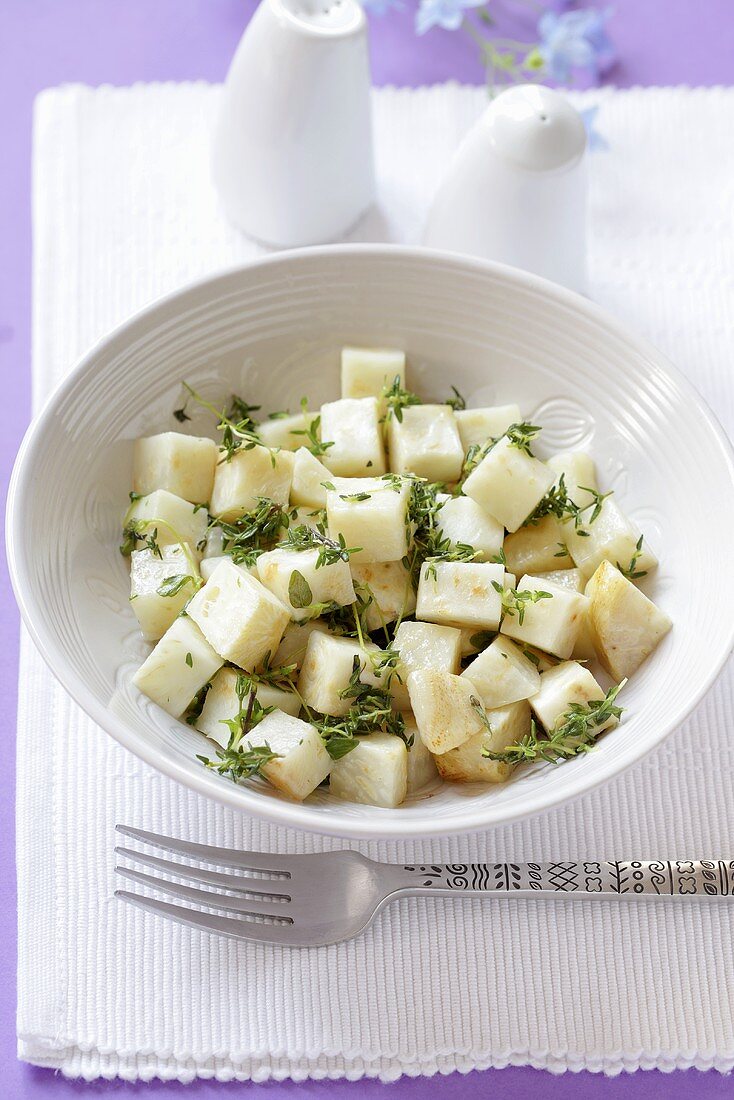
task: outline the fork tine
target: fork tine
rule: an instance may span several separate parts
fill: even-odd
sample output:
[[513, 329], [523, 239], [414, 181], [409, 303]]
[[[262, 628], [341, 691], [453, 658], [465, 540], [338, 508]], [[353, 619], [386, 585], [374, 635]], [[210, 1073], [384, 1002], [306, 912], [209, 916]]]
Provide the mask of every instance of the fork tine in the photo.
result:
[[196, 911], [191, 909], [123, 890], [116, 890], [114, 896], [126, 901], [147, 912], [166, 917], [184, 925], [203, 931], [214, 932], [231, 938], [268, 944], [281, 944], [289, 946], [297, 946], [291, 931], [292, 925], [268, 923], [263, 924]]
[[199, 905], [246, 914], [271, 917], [293, 923], [293, 919], [289, 912], [288, 902], [262, 901], [239, 897], [234, 897], [211, 891], [202, 890], [182, 884], [170, 882], [132, 869], [118, 867], [114, 868], [118, 874], [139, 884], [150, 887], [158, 892], [182, 899]]
[[216, 863], [244, 870], [251, 870], [290, 877], [293, 860], [287, 857], [263, 853], [241, 852], [225, 848], [204, 845], [165, 836], [128, 826], [117, 824], [116, 830], [126, 836], [152, 846], [197, 860]]
[[114, 850], [117, 855], [148, 867], [159, 869], [168, 874], [200, 883], [205, 883], [229, 890], [234, 890], [253, 895], [263, 895], [290, 900], [290, 895], [282, 892], [287, 880], [255, 878], [215, 871], [206, 868], [194, 867], [117, 845]]

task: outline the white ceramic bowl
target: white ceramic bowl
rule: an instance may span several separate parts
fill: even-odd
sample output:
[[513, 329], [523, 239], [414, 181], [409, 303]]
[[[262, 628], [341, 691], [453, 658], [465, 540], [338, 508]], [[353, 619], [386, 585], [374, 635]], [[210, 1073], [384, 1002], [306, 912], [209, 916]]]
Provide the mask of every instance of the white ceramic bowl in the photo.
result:
[[[642, 757], [680, 723], [710, 686], [732, 646], [734, 627], [734, 575], [731, 568], [734, 504], [732, 451], [719, 426], [690, 385], [657, 352], [584, 299], [520, 271], [430, 252], [368, 246], [325, 248], [277, 256], [201, 282], [150, 306], [94, 348], [72, 372], [31, 427], [21, 448], [10, 491], [8, 534], [10, 568], [23, 617], [53, 673], [99, 725], [150, 765], [214, 799], [278, 822], [356, 838], [398, 835], [430, 836], [486, 827], [551, 807], [602, 783]], [[602, 486], [613, 488], [663, 561], [649, 591], [676, 621], [673, 631], [625, 689], [626, 719], [593, 753], [560, 766], [527, 767], [504, 786], [445, 786], [394, 811], [346, 803], [319, 791], [302, 805], [289, 802], [263, 784], [237, 785], [205, 769], [195, 758], [204, 743], [197, 733], [158, 710], [131, 687], [130, 677], [145, 653], [129, 606], [127, 567], [118, 551], [120, 522], [129, 490], [132, 442], [137, 436], [178, 427], [172, 416], [184, 378], [215, 402], [233, 390], [269, 410], [295, 404], [306, 393], [317, 403], [338, 394], [338, 351], [344, 343], [401, 346], [408, 351], [413, 388], [440, 399], [454, 382], [472, 405], [519, 401], [525, 416], [544, 427], [547, 448], [589, 448], [597, 459]], [[196, 419], [187, 428], [201, 432], [206, 422]]]

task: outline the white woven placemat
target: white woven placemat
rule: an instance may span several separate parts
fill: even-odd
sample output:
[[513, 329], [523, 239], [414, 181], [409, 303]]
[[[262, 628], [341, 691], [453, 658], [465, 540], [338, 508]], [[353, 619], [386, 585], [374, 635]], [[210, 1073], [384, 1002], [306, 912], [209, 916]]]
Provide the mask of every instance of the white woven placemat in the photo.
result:
[[[724, 905], [635, 905], [415, 900], [390, 907], [367, 934], [349, 944], [307, 952], [234, 944], [155, 919], [112, 900], [115, 821], [218, 843], [300, 852], [340, 843], [278, 829], [216, 807], [150, 770], [97, 730], [58, 687], [25, 637], [21, 665], [18, 742], [19, 1046], [21, 1058], [74, 1075], [178, 1078], [395, 1077], [511, 1064], [612, 1073], [640, 1067], [734, 1067], [732, 908]], [[155, 296], [200, 275], [261, 253], [222, 219], [208, 179], [207, 139], [219, 90], [202, 85], [90, 89], [72, 87], [43, 93], [36, 114], [34, 181], [35, 262], [34, 393], [36, 407], [91, 342]], [[680, 90], [604, 92], [599, 122], [612, 150], [593, 156], [590, 248], [593, 296], [658, 344], [689, 374], [730, 430], [734, 424], [731, 367], [734, 320], [734, 144], [734, 90]], [[726, 673], [694, 717], [655, 754], [613, 783], [564, 809], [490, 833], [438, 843], [366, 844], [366, 854], [396, 862], [700, 856], [732, 854], [731, 772], [732, 677]], [[484, 105], [483, 91], [449, 86], [415, 91], [382, 90], [375, 94], [380, 206], [353, 235], [353, 239], [415, 241], [436, 181], [452, 149]]]

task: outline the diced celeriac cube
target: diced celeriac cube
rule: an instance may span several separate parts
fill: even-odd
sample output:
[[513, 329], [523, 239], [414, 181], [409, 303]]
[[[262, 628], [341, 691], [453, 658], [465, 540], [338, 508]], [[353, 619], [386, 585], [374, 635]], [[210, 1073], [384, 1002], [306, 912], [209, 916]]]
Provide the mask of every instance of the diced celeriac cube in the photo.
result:
[[572, 568], [574, 563], [566, 548], [565, 539], [566, 531], [556, 517], [549, 515], [541, 518], [538, 522], [521, 527], [505, 539], [504, 545], [507, 567], [518, 575], [526, 573], [536, 574]]
[[321, 438], [323, 443], [331, 443], [323, 456], [324, 463], [333, 474], [342, 477], [358, 477], [384, 474], [386, 467], [385, 455], [377, 400], [374, 396], [358, 399], [347, 398], [324, 404], [321, 409]]
[[412, 613], [416, 605], [416, 598], [409, 572], [402, 561], [392, 562], [351, 562], [351, 572], [355, 584], [361, 587], [361, 591], [372, 600], [367, 610], [366, 621], [368, 631], [372, 632]]
[[456, 628], [426, 622], [401, 622], [395, 633], [393, 648], [399, 652], [400, 656], [392, 686], [393, 701], [396, 709], [403, 711], [410, 709], [410, 699], [407, 687], [407, 680], [410, 673], [419, 669], [430, 669], [455, 674], [459, 673], [461, 632]]
[[256, 509], [259, 498], [267, 498], [284, 507], [288, 504], [294, 461], [293, 453], [289, 451], [273, 451], [258, 445], [248, 449], [242, 448], [236, 451], [229, 461], [220, 458], [215, 472], [214, 485], [210, 507], [212, 514], [227, 521], [235, 520], [244, 513]]
[[589, 579], [600, 563], [605, 560], [624, 569], [629, 569], [634, 557], [634, 571], [650, 572], [658, 566], [657, 558], [643, 543], [638, 553], [637, 547], [642, 533], [622, 512], [612, 497], [602, 502], [600, 513], [593, 522], [589, 522], [592, 511], [582, 513], [580, 526], [577, 530], [571, 520], [562, 525], [566, 542], [575, 562], [585, 579]]
[[356, 597], [348, 562], [342, 560], [318, 566], [319, 553], [317, 549], [302, 551], [277, 548], [259, 556], [257, 560], [258, 575], [261, 583], [289, 609], [292, 618], [297, 621], [310, 617], [313, 613], [313, 605], [334, 603], [343, 606], [353, 603]]
[[165, 490], [156, 490], [134, 502], [128, 511], [126, 521], [141, 525], [143, 538], [153, 535], [160, 548], [186, 542], [197, 557], [201, 552], [206, 538], [208, 519], [206, 508], [199, 507]]
[[672, 620], [650, 600], [615, 567], [605, 560], [598, 568], [587, 585], [586, 592], [590, 600], [589, 621], [592, 640], [599, 659], [616, 681], [631, 676], [656, 647], [672, 626]]
[[[196, 728], [212, 740], [225, 747], [229, 744], [231, 730], [227, 723], [234, 720], [240, 712], [240, 702], [237, 692], [237, 683], [240, 676], [245, 675], [232, 668], [221, 668], [214, 677], [205, 698], [201, 713], [196, 723]], [[295, 693], [263, 684], [254, 684], [256, 699], [263, 708], [272, 707], [294, 716], [298, 716], [301, 706], [300, 701]], [[244, 705], [246, 708], [248, 699], [245, 695]]]
[[278, 448], [294, 451], [304, 447], [306, 440], [306, 435], [312, 423], [318, 416], [318, 412], [310, 412], [306, 410], [293, 415], [271, 417], [259, 424], [257, 430], [259, 436], [265, 446], [272, 449]]
[[563, 568], [548, 571], [538, 575], [540, 580], [577, 592], [584, 592], [584, 581], [580, 571], [575, 568]]
[[300, 669], [304, 659], [310, 635], [314, 632], [329, 633], [322, 620], [316, 619], [299, 623], [293, 622], [288, 625], [279, 646], [270, 662], [272, 668], [278, 668], [293, 665]]
[[482, 446], [490, 440], [502, 436], [511, 425], [521, 421], [519, 405], [511, 404], [509, 405], [458, 410], [455, 415], [463, 450], [467, 452], [472, 446]]
[[497, 783], [506, 781], [510, 777], [514, 766], [508, 763], [491, 760], [484, 755], [485, 751], [500, 752], [525, 737], [530, 731], [530, 706], [526, 699], [486, 713], [492, 730], [483, 727], [479, 733], [456, 748], [435, 758], [439, 773], [444, 780], [456, 782], [482, 782]]
[[330, 790], [333, 795], [344, 800], [393, 809], [404, 801], [407, 791], [408, 755], [404, 741], [394, 734], [378, 732], [360, 738], [357, 747], [333, 763], [330, 776]]
[[450, 406], [421, 404], [403, 408], [400, 421], [394, 414], [388, 418], [387, 427], [390, 467], [393, 472], [400, 474], [412, 473], [433, 482], [452, 482], [460, 478], [464, 455], [453, 410]]
[[293, 474], [290, 495], [291, 502], [296, 505], [306, 506], [313, 509], [324, 508], [326, 504], [326, 489], [324, 483], [330, 483], [334, 475], [306, 448], [302, 447], [295, 451]]
[[483, 726], [473, 685], [459, 676], [433, 669], [419, 669], [410, 673], [407, 681], [412, 710], [423, 742], [433, 754], [443, 754], [479, 733]]
[[[570, 707], [574, 704], [586, 705], [592, 701], [600, 701], [604, 699], [605, 693], [592, 674], [587, 668], [575, 661], [566, 661], [541, 674], [540, 689], [530, 702], [535, 715], [546, 731], [550, 732], [566, 717]], [[601, 731], [617, 724], [617, 719], [612, 717], [605, 723], [596, 728]]]
[[[579, 632], [571, 656], [580, 661], [594, 661], [596, 656], [591, 635], [591, 628], [589, 624], [589, 606], [584, 608], [579, 627]], [[556, 569], [539, 575], [539, 579], [546, 584], [556, 584], [561, 588], [568, 588], [572, 592], [583, 592], [583, 578], [579, 569]], [[546, 668], [552, 668], [552, 664], [546, 664]], [[541, 671], [546, 671], [544, 667]]]
[[300, 801], [307, 797], [330, 773], [332, 761], [316, 728], [308, 723], [276, 709], [264, 718], [241, 742], [241, 747], [245, 749], [267, 745], [279, 757], [262, 766], [262, 775], [275, 787], [289, 797]]
[[146, 641], [153, 642], [161, 638], [199, 586], [199, 574], [189, 548], [178, 545], [162, 548], [160, 557], [149, 548], [133, 551], [131, 555], [131, 605]]
[[215, 467], [218, 452], [217, 445], [210, 439], [191, 436], [175, 432], [167, 432], [149, 437], [140, 438], [135, 441], [133, 463], [133, 488], [136, 493], [149, 494], [157, 490], [165, 490], [189, 502], [196, 504], [208, 503], [211, 498]]
[[407, 761], [407, 791], [408, 795], [418, 792], [434, 781], [437, 776], [437, 770], [434, 758], [421, 738], [415, 718], [412, 714], [404, 714], [406, 739], [412, 742], [408, 748]]
[[461, 675], [472, 684], [483, 706], [488, 710], [495, 709], [534, 695], [540, 688], [540, 676], [536, 666], [523, 652], [521, 648], [507, 638], [500, 635], [470, 663]]
[[464, 493], [476, 501], [483, 509], [491, 514], [511, 532], [516, 531], [539, 503], [554, 481], [554, 473], [543, 463], [512, 443], [508, 436], [503, 436], [492, 448], [469, 475], [463, 486]]
[[360, 478], [356, 479], [338, 479], [334, 481], [335, 489], [327, 492], [326, 506], [330, 536], [336, 540], [341, 533], [348, 548], [360, 548], [351, 558], [353, 562], [371, 562], [400, 561], [408, 552], [408, 509], [410, 485], [407, 481], [400, 484], [379, 478]]
[[381, 652], [377, 646], [368, 645], [362, 650], [356, 640], [338, 637], [314, 631], [309, 638], [298, 681], [298, 691], [307, 706], [321, 713], [339, 717], [347, 714], [354, 700], [341, 694], [348, 686], [353, 673], [355, 656], [360, 660], [360, 682], [377, 687], [383, 686], [386, 681], [379, 668]]
[[577, 639], [581, 621], [588, 603], [584, 595], [546, 582], [542, 577], [524, 575], [517, 586], [518, 593], [533, 592], [550, 592], [550, 598], [542, 598], [534, 603], [528, 600], [524, 603], [523, 623], [518, 612], [506, 615], [502, 622], [501, 633], [525, 644], [537, 647], [564, 660], [570, 657]]
[[503, 585], [505, 573], [503, 565], [490, 563], [437, 562], [424, 564], [421, 569], [417, 598], [416, 619], [445, 624], [496, 630], [499, 624], [502, 603], [501, 594], [494, 589], [493, 582]]
[[133, 682], [141, 691], [175, 718], [183, 714], [195, 696], [214, 675], [224, 662], [209, 644], [196, 625], [188, 616], [181, 616], [175, 620], [134, 675]]
[[406, 381], [406, 370], [405, 355], [403, 351], [391, 349], [369, 349], [354, 347], [344, 347], [341, 354], [341, 398], [363, 398], [372, 396], [378, 399], [380, 417], [385, 414], [386, 405], [382, 390], [390, 387], [397, 377], [401, 389], [405, 389]]
[[583, 451], [558, 453], [548, 458], [547, 465], [555, 472], [558, 482], [563, 474], [566, 492], [570, 500], [580, 508], [586, 507], [593, 499], [593, 494], [587, 490], [596, 491], [598, 487], [596, 469], [594, 460]]
[[251, 672], [269, 653], [273, 654], [277, 649], [290, 618], [288, 609], [252, 575], [228, 559], [219, 564], [204, 586], [199, 590], [187, 607], [187, 613], [200, 629], [213, 649], [223, 658]]
[[[200, 564], [200, 575], [205, 582], [208, 581], [214, 571], [222, 561], [231, 560], [225, 553], [215, 557], [207, 557], [203, 558]], [[249, 568], [247, 571], [252, 572]], [[248, 568], [243, 566], [242, 568]]]
[[504, 527], [469, 497], [463, 496], [452, 497], [444, 494], [439, 494], [436, 501], [441, 505], [435, 521], [442, 535], [454, 546], [460, 544], [472, 546], [477, 552], [476, 561], [490, 561], [498, 556], [502, 548], [504, 536]]

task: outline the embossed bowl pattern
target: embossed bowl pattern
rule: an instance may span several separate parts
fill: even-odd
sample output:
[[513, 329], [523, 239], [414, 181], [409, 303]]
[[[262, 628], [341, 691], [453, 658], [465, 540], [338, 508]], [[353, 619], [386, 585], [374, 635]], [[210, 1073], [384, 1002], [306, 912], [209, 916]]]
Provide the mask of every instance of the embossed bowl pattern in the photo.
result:
[[[278, 822], [351, 837], [442, 835], [499, 824], [551, 807], [602, 783], [647, 753], [683, 720], [713, 681], [731, 648], [734, 626], [731, 539], [734, 528], [732, 451], [715, 419], [686, 380], [654, 350], [584, 299], [520, 271], [430, 252], [377, 246], [334, 247], [284, 254], [200, 282], [153, 304], [95, 347], [72, 372], [28, 431], [17, 462], [10, 493], [8, 539], [11, 574], [23, 616], [52, 672], [101, 727], [155, 768], [214, 799]], [[269, 410], [296, 405], [305, 393], [316, 403], [338, 394], [339, 348], [346, 343], [404, 346], [409, 356], [413, 389], [440, 400], [455, 383], [473, 406], [518, 401], [527, 418], [545, 425], [545, 449], [589, 447], [597, 459], [601, 484], [615, 489], [622, 505], [642, 526], [663, 564], [648, 590], [675, 620], [674, 629], [625, 690], [626, 721], [592, 753], [564, 765], [526, 768], [501, 787], [439, 785], [395, 811], [345, 803], [320, 790], [303, 805], [292, 804], [262, 782], [239, 786], [205, 769], [195, 758], [203, 743], [199, 735], [150, 704], [131, 686], [131, 674], [146, 652], [128, 604], [128, 570], [117, 549], [135, 436], [178, 427], [172, 418], [184, 378], [213, 401], [234, 390]], [[211, 421], [197, 413], [187, 429], [212, 435]]]

